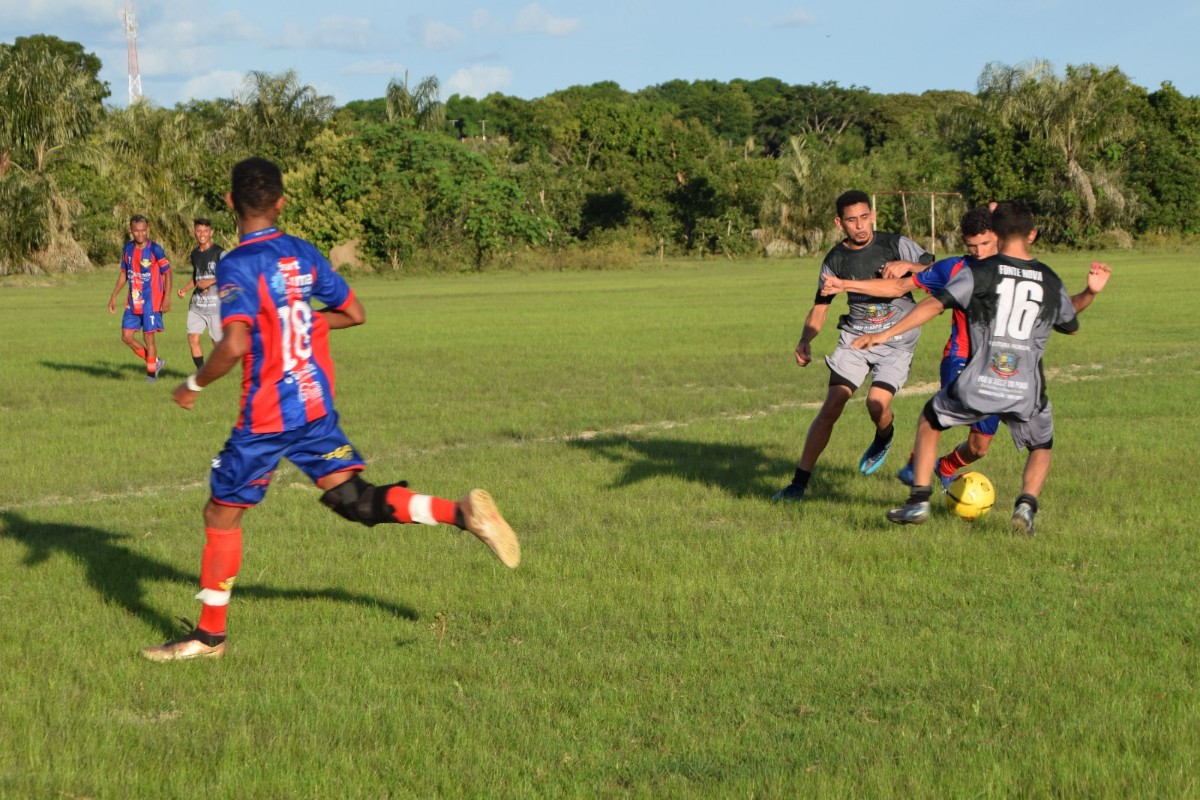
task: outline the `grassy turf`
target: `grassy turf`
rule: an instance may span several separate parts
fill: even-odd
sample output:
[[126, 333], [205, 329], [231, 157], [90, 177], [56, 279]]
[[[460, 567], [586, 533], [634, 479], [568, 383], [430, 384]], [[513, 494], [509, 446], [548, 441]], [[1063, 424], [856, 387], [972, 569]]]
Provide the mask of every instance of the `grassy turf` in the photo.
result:
[[[1023, 465], [1002, 431], [981, 469], [997, 484], [997, 511], [969, 526], [940, 511], [922, 528], [895, 528], [882, 515], [905, 494], [894, 478], [936, 373], [947, 320], [927, 326], [908, 391], [896, 399], [898, 443], [888, 464], [871, 478], [855, 471], [872, 429], [860, 401], [851, 403], [820, 463], [806, 503], [782, 508], [765, 500], [788, 479], [828, 374], [820, 363], [800, 371], [789, 355], [814, 292], [816, 262], [703, 263], [637, 271], [356, 281], [369, 324], [333, 334], [343, 423], [380, 483], [406, 478], [419, 490], [456, 498], [473, 485], [489, 487], [522, 537], [525, 563], [510, 573], [473, 539], [446, 528], [355, 527], [331, 515], [295, 468], [281, 468], [264, 505], [246, 515], [245, 560], [230, 612], [230, 653], [223, 662], [149, 664], [136, 651], [171, 634], [174, 616], [194, 615], [208, 465], [232, 424], [239, 383], [233, 376], [205, 391], [191, 414], [172, 406], [169, 390], [190, 371], [181, 308], [168, 315], [165, 381], [148, 386], [104, 308], [112, 276], [0, 287], [0, 614], [0, 797], [397, 797], [1197, 795], [1200, 746], [1197, 501], [1188, 456], [1200, 451], [1192, 254], [1111, 254], [1115, 276], [1074, 337], [1054, 337], [1047, 362], [1056, 415], [1055, 459], [1033, 541], [1009, 536], [1007, 519]], [[1076, 291], [1090, 257], [1047, 257]], [[836, 340], [831, 325], [815, 344], [822, 356]]]

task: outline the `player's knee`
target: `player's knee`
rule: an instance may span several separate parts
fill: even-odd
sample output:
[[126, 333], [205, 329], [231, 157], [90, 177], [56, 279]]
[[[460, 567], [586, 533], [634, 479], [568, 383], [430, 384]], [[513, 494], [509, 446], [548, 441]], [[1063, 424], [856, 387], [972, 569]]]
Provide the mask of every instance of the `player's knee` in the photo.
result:
[[395, 522], [391, 507], [387, 502], [387, 491], [391, 486], [376, 486], [366, 481], [356, 474], [351, 479], [324, 493], [320, 499], [323, 504], [345, 519], [370, 527], [380, 523]]
[[975, 460], [981, 459], [988, 453], [993, 436], [971, 435], [967, 438], [967, 450], [969, 455]]

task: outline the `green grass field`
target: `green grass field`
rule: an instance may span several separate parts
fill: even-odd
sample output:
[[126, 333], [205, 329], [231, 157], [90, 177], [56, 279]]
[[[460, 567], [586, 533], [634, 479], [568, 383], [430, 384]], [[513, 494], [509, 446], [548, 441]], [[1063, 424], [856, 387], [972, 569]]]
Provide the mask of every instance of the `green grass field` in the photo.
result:
[[[356, 280], [368, 325], [333, 334], [343, 426], [371, 462], [368, 478], [456, 498], [476, 484], [490, 489], [523, 539], [524, 564], [508, 572], [474, 538], [448, 528], [350, 525], [319, 505], [318, 492], [290, 464], [279, 471], [265, 503], [246, 515], [244, 564], [231, 607], [227, 659], [153, 665], [137, 652], [173, 634], [176, 616], [194, 617], [208, 467], [233, 422], [239, 382], [234, 375], [205, 391], [190, 414], [172, 405], [169, 392], [190, 370], [182, 306], [167, 316], [165, 380], [148, 386], [105, 306], [114, 275], [0, 285], [0, 797], [96, 798], [169, 797], [996, 797], [1199, 796], [1200, 550], [1192, 456], [1199, 452], [1195, 253], [1107, 253], [1115, 275], [1074, 336], [1053, 338], [1047, 361], [1056, 416], [1056, 455], [1034, 540], [1010, 536], [1007, 522], [1023, 462], [1003, 430], [981, 468], [997, 485], [997, 511], [970, 526], [940, 509], [925, 527], [893, 527], [882, 514], [906, 495], [894, 478], [934, 383], [948, 319], [927, 326], [908, 389], [896, 399], [898, 444], [884, 470], [865, 478], [855, 468], [872, 430], [860, 398], [842, 418], [802, 505], [780, 508], [767, 498], [788, 480], [829, 373], [820, 362], [801, 371], [790, 356], [814, 292], [817, 262], [702, 262], [633, 271]], [[1092, 256], [1046, 256], [1076, 291]], [[815, 346], [823, 356], [837, 339], [830, 325]]]

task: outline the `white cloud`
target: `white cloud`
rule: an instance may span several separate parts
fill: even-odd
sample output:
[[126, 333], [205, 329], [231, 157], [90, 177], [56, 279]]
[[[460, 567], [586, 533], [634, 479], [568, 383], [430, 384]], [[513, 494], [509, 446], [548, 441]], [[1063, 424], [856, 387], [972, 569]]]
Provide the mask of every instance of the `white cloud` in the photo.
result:
[[819, 20], [809, 12], [802, 10], [797, 10], [775, 20], [772, 24], [773, 28], [783, 28], [806, 27], [818, 24]]
[[457, 70], [445, 83], [447, 94], [456, 94], [480, 98], [505, 88], [511, 84], [514, 75], [509, 68], [476, 64], [470, 67]]
[[427, 50], [446, 50], [454, 47], [464, 39], [464, 34], [455, 28], [440, 22], [432, 20], [413, 20], [413, 26], [416, 30], [417, 37]]
[[122, 0], [0, 0], [0, 17], [5, 23], [24, 22], [40, 23], [51, 26], [66, 20], [78, 22], [83, 18], [90, 22], [110, 23], [119, 28], [121, 24], [120, 12], [124, 9]]
[[359, 52], [374, 49], [378, 41], [376, 26], [369, 19], [353, 17], [338, 17], [323, 18], [316, 23], [314, 30], [306, 30], [293, 21], [284, 24], [282, 34], [274, 46], [286, 49], [308, 49], [353, 52]]
[[227, 98], [233, 97], [241, 90], [244, 77], [244, 73], [222, 70], [218, 70], [194, 77], [184, 83], [179, 90], [180, 103], [193, 99], [204, 99]]
[[477, 31], [486, 31], [495, 29], [498, 25], [492, 18], [488, 11], [484, 9], [478, 9], [471, 14], [471, 27]]
[[524, 7], [518, 12], [515, 23], [515, 30], [520, 33], [537, 33], [557, 37], [569, 36], [579, 31], [582, 26], [581, 20], [554, 16], [538, 3], [533, 3]]

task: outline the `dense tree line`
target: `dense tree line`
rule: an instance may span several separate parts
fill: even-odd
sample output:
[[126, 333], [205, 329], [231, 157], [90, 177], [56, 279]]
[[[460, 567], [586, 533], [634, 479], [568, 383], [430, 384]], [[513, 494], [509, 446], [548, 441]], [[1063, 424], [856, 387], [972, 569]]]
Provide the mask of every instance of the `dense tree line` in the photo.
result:
[[833, 241], [832, 198], [847, 187], [876, 193], [881, 226], [954, 248], [953, 229], [962, 209], [991, 198], [1023, 199], [1037, 210], [1045, 241], [1064, 247], [1127, 246], [1138, 238], [1160, 240], [1200, 234], [1200, 98], [1184, 96], [1169, 83], [1152, 92], [1135, 85], [1117, 68], [1069, 66], [1061, 73], [1045, 62], [985, 66], [976, 91], [886, 95], [830, 83], [791, 85], [779, 80], [673, 81], [631, 93], [610, 82], [566, 89], [531, 101], [496, 93], [481, 100], [455, 95], [442, 103], [436, 78], [391, 80], [379, 99], [338, 106], [292, 73], [250, 73], [235, 97], [160, 108], [145, 100], [123, 109], [105, 105], [110, 89], [97, 78], [101, 62], [76, 43], [33, 35], [0, 46], [0, 273], [73, 270], [115, 262], [130, 214], [149, 216], [155, 237], [176, 253], [187, 252], [192, 216], [212, 216], [227, 244], [234, 232], [223, 199], [230, 165], [249, 154], [265, 155], [284, 166], [290, 191], [284, 224], [347, 260], [378, 270], [481, 267], [517, 259], [546, 265], [619, 263], [646, 254], [726, 257], [819, 251]]

